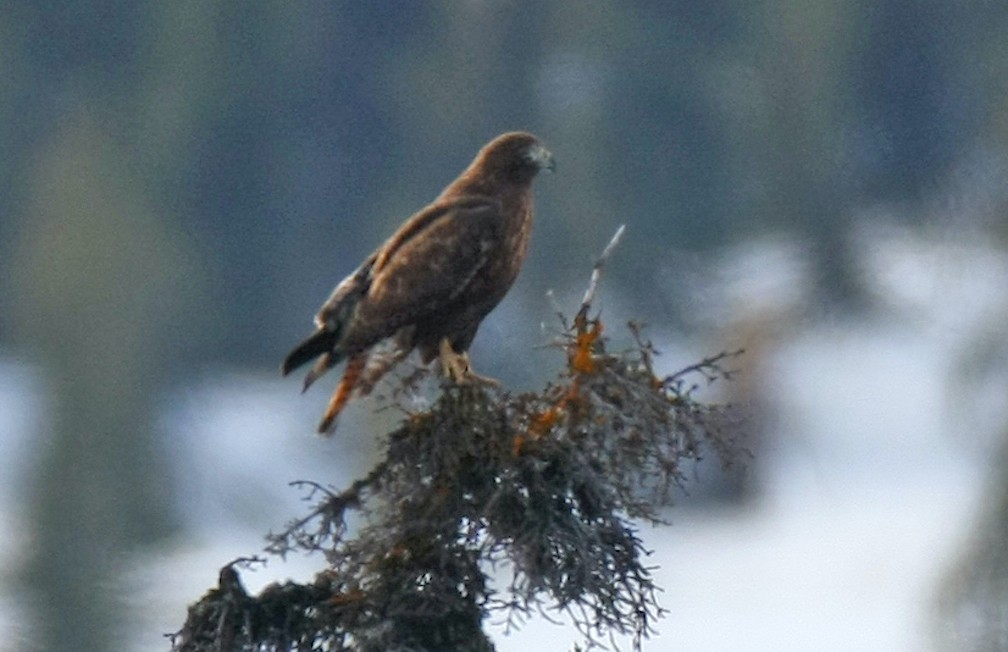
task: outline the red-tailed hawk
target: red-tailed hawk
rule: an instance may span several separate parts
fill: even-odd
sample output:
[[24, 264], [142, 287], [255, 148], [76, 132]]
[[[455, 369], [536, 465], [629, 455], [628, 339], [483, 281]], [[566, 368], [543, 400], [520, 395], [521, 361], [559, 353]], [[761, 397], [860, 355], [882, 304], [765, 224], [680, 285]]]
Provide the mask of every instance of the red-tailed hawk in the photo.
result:
[[[425, 364], [440, 356], [443, 372], [457, 382], [480, 378], [470, 371], [467, 352], [481, 322], [506, 294], [526, 257], [533, 218], [532, 179], [543, 169], [553, 170], [553, 156], [534, 135], [522, 132], [505, 133], [484, 146], [470, 165], [432, 203], [411, 217], [355, 271], [341, 281], [315, 317], [316, 331], [289, 354], [280, 367], [284, 375], [315, 358], [319, 358], [305, 378], [304, 389], [345, 358], [347, 367], [319, 425], [319, 433], [329, 433], [337, 415], [355, 391], [366, 395], [382, 375], [416, 348]], [[393, 349], [371, 356], [377, 344], [390, 340]]]

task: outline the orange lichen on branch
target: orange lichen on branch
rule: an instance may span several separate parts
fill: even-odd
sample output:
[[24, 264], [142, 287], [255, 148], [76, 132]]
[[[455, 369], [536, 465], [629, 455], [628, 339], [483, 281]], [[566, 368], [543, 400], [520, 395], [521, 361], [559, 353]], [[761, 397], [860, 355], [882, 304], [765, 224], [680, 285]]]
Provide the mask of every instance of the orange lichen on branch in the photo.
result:
[[[513, 452], [515, 456], [522, 455], [525, 443], [530, 440], [534, 441], [543, 437], [564, 418], [579, 407], [581, 401], [579, 380], [576, 376], [571, 383], [560, 395], [556, 402], [548, 408], [533, 415], [526, 431], [515, 436], [513, 443]], [[565, 389], [562, 385], [556, 389]]]
[[529, 427], [529, 434], [538, 438], [545, 434], [563, 417], [564, 407], [562, 404], [553, 406], [544, 411], [539, 413], [534, 416]]
[[564, 417], [566, 404], [570, 395], [569, 391], [564, 393], [558, 402], [545, 410], [534, 414], [526, 431], [515, 436], [513, 442], [513, 453], [516, 457], [522, 454], [527, 441], [540, 439], [547, 433]]
[[570, 350], [569, 363], [571, 369], [579, 373], [594, 373], [597, 369], [597, 362], [594, 355], [594, 350], [603, 330], [602, 321], [595, 320], [577, 325], [577, 333]]
[[519, 434], [514, 437], [512, 447], [512, 452], [515, 457], [519, 457], [523, 452], [526, 438], [524, 434]]

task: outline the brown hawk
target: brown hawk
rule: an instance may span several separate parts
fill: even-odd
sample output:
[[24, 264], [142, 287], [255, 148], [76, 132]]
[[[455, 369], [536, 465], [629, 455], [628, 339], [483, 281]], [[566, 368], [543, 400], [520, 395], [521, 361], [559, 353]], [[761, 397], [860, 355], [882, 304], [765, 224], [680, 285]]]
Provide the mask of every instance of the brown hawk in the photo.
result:
[[[458, 382], [479, 378], [469, 368], [467, 351], [483, 318], [499, 303], [514, 282], [527, 253], [533, 217], [532, 179], [543, 169], [553, 170], [553, 156], [533, 134], [510, 132], [497, 137], [482, 148], [470, 165], [430, 204], [411, 217], [355, 271], [341, 281], [315, 317], [316, 331], [286, 357], [281, 368], [283, 375], [318, 357], [305, 379], [304, 390], [328, 370], [346, 358], [347, 367], [318, 428], [320, 433], [329, 433], [338, 414], [355, 391], [366, 395], [383, 374], [416, 348], [425, 364], [439, 356], [444, 373]], [[392, 351], [377, 353], [375, 348], [388, 341]]]

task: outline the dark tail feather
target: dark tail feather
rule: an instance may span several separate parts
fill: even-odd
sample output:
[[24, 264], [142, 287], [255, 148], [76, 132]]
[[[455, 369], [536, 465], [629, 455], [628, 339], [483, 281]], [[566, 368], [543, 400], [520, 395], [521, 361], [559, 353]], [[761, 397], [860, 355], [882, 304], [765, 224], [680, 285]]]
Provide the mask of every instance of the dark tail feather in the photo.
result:
[[318, 331], [304, 341], [288, 354], [281, 366], [281, 373], [285, 376], [295, 369], [303, 365], [318, 356], [324, 354], [330, 354], [331, 362], [330, 367], [337, 362], [338, 358], [333, 351], [338, 339], [338, 333], [323, 329]]

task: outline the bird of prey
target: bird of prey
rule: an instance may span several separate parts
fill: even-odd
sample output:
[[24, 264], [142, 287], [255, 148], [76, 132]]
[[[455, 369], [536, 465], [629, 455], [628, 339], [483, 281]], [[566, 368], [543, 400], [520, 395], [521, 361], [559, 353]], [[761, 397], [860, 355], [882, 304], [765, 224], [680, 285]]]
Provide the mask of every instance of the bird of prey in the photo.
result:
[[532, 182], [539, 171], [554, 169], [553, 157], [536, 136], [523, 132], [510, 132], [493, 139], [480, 150], [473, 161], [434, 201], [404, 222], [397, 231], [336, 287], [314, 318], [316, 331], [292, 350], [281, 365], [283, 376], [317, 357], [304, 382], [303, 391], [328, 370], [346, 359], [346, 368], [318, 427], [319, 433], [330, 433], [338, 415], [353, 394], [366, 395], [382, 375], [416, 348], [425, 365], [439, 357], [443, 372], [456, 383], [482, 379], [470, 369], [467, 351], [483, 318], [500, 302], [514, 281], [527, 254], [533, 218]]

